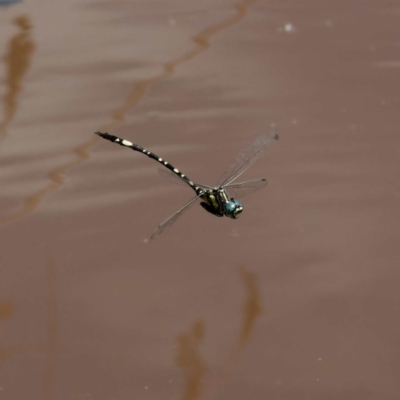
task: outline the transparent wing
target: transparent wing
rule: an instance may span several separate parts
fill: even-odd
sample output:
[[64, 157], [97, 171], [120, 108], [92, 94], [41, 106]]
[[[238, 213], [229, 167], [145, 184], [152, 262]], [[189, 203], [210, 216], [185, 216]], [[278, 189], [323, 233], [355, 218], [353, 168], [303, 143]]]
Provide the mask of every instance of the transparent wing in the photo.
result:
[[170, 227], [181, 215], [195, 204], [199, 198], [203, 193], [201, 193], [195, 197], [186, 204], [179, 210], [172, 215], [158, 226], [157, 228], [153, 233], [150, 238], [150, 240], [153, 239], [159, 235], [166, 229]]
[[233, 181], [238, 177], [248, 168], [253, 164], [266, 148], [272, 144], [279, 139], [278, 133], [273, 129], [270, 134], [264, 133], [257, 136], [250, 142], [247, 145], [236, 157], [234, 163], [231, 164], [217, 183], [216, 187], [219, 187], [227, 185]]
[[[159, 174], [167, 180], [173, 183], [185, 186], [188, 184], [186, 182], [173, 172], [171, 170], [164, 168], [159, 168], [158, 170]], [[202, 189], [214, 189], [206, 185], [195, 183], [196, 185]]]
[[267, 185], [267, 179], [256, 179], [244, 182], [225, 186], [225, 188], [231, 198], [232, 197], [238, 199], [255, 192], [261, 189]]

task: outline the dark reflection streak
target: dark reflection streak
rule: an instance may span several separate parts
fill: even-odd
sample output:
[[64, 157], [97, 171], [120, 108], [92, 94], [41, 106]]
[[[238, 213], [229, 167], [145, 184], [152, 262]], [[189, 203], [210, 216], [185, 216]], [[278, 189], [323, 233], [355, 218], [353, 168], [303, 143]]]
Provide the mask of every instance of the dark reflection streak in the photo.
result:
[[206, 368], [204, 363], [200, 355], [198, 348], [204, 337], [204, 322], [200, 320], [194, 324], [187, 334], [186, 332], [178, 337], [178, 354], [176, 360], [176, 365], [184, 371], [185, 375], [185, 387], [182, 400], [198, 400], [201, 392], [201, 387]]
[[[243, 284], [246, 290], [246, 296], [244, 304], [242, 320], [239, 331], [239, 336], [228, 357], [219, 371], [214, 375], [210, 385], [210, 389], [204, 398], [209, 400], [214, 399], [224, 386], [229, 377], [238, 365], [241, 353], [249, 341], [254, 330], [255, 322], [262, 312], [260, 291], [259, 293], [256, 276], [244, 267], [239, 267], [238, 271]], [[199, 400], [202, 390], [202, 385], [206, 369], [205, 364], [200, 355], [198, 347], [200, 343], [204, 338], [204, 324], [202, 320], [198, 320], [188, 332], [179, 336], [178, 341], [178, 355], [175, 364], [185, 372], [185, 387], [182, 400]]]
[[35, 49], [35, 44], [31, 37], [31, 24], [27, 16], [21, 16], [16, 18], [13, 22], [21, 30], [9, 40], [8, 49], [4, 59], [6, 66], [6, 79], [5, 79], [7, 90], [4, 99], [4, 118], [0, 125], [0, 141], [4, 139], [6, 135], [6, 129], [8, 125], [13, 119], [16, 113], [18, 104], [17, 99], [22, 87], [22, 81], [30, 66], [33, 53]]
[[234, 346], [228, 358], [224, 363], [220, 370], [215, 376], [211, 384], [211, 388], [206, 399], [214, 399], [224, 386], [229, 377], [238, 366], [241, 353], [247, 344], [254, 330], [255, 322], [262, 312], [260, 291], [259, 293], [256, 276], [245, 268], [241, 266], [238, 271], [246, 291], [246, 297], [243, 310], [243, 314], [239, 338], [237, 343]]
[[47, 332], [48, 338], [47, 343], [47, 354], [43, 376], [43, 389], [44, 399], [49, 400], [54, 399], [54, 384], [58, 355], [58, 335], [57, 312], [58, 308], [57, 295], [57, 288], [56, 269], [53, 260], [49, 260], [46, 266], [46, 275], [48, 294], [48, 305]]
[[246, 288], [247, 294], [247, 298], [244, 307], [242, 326], [242, 329], [240, 337], [240, 347], [244, 347], [248, 342], [254, 329], [255, 323], [262, 311], [260, 295], [257, 285], [256, 276], [252, 273], [244, 268], [245, 267], [240, 267], [239, 270], [243, 283]]
[[[3, 302], [1, 303], [0, 304], [0, 320], [6, 319], [10, 318], [13, 313], [13, 307], [11, 303], [9, 302]], [[0, 347], [0, 362], [6, 355], [6, 351], [4, 350]], [[2, 333], [0, 329], [0, 340], [1, 338], [1, 333]]]
[[[247, 6], [256, 0], [244, 0], [235, 5], [236, 15], [218, 24], [212, 26], [202, 31], [198, 34], [192, 37], [192, 41], [198, 46], [196, 48], [173, 60], [163, 64], [163, 72], [151, 78], [139, 82], [135, 86], [123, 105], [115, 110], [112, 115], [113, 121], [101, 127], [99, 131], [107, 131], [121, 125], [125, 120], [125, 113], [137, 105], [151, 86], [173, 75], [177, 66], [186, 62], [192, 59], [206, 50], [210, 47], [209, 39], [216, 34], [225, 29], [241, 21], [247, 15]], [[77, 156], [76, 160], [52, 170], [49, 174], [49, 182], [47, 186], [25, 199], [23, 208], [17, 212], [0, 220], [0, 227], [4, 226], [30, 214], [38, 208], [44, 197], [53, 192], [65, 183], [65, 174], [72, 168], [77, 166], [91, 157], [89, 151], [100, 139], [96, 136], [78, 147], [74, 151]]]

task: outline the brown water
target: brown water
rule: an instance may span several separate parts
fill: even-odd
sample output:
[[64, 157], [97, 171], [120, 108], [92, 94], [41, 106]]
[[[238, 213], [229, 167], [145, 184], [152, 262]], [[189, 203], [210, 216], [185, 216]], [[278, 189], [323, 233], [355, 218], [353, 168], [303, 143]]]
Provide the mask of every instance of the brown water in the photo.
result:
[[[400, 7], [392, 1], [206, 1], [59, 1], [26, 2], [0, 8], [0, 188], [0, 399], [10, 400], [241, 399], [400, 399], [399, 245], [400, 231], [400, 92]], [[197, 206], [154, 242], [145, 243], [157, 224], [183, 205], [193, 195], [188, 189], [167, 183], [158, 176], [156, 162], [98, 138], [91, 132], [105, 129], [149, 149], [168, 160], [196, 181], [213, 184], [239, 149], [252, 137], [272, 125], [277, 125], [282, 137], [246, 174], [247, 178], [268, 177], [268, 188], [244, 200], [244, 215], [236, 221], [211, 217]]]

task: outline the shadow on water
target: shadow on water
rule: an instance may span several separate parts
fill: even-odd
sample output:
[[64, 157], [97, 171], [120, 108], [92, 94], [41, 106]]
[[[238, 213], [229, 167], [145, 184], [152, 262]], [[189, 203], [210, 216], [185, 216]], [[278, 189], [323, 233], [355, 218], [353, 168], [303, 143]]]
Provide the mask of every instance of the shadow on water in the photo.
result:
[[185, 333], [181, 334], [178, 338], [178, 355], [176, 359], [176, 365], [183, 370], [185, 383], [182, 400], [190, 400], [211, 399], [215, 398], [225, 384], [230, 375], [239, 364], [239, 358], [241, 353], [248, 343], [254, 331], [255, 323], [257, 319], [262, 313], [261, 298], [257, 282], [257, 278], [252, 272], [241, 266], [238, 270], [240, 278], [245, 289], [246, 295], [242, 312], [242, 316], [237, 339], [232, 348], [229, 355], [218, 372], [214, 375], [207, 392], [202, 386], [205, 380], [206, 364], [201, 355], [199, 347], [205, 336], [205, 327], [204, 323], [201, 319], [194, 323], [192, 327]]
[[[99, 128], [100, 131], [107, 131], [121, 125], [125, 120], [125, 116], [127, 112], [135, 107], [139, 103], [150, 87], [159, 82], [172, 76], [178, 66], [191, 60], [205, 51], [211, 46], [210, 41], [211, 37], [228, 28], [240, 22], [247, 14], [248, 6], [256, 0], [244, 0], [234, 5], [235, 15], [221, 22], [203, 30], [191, 38], [196, 45], [194, 49], [173, 60], [167, 62], [162, 65], [163, 71], [151, 78], [140, 81], [133, 88], [130, 94], [123, 104], [114, 110], [111, 122]], [[96, 136], [92, 135], [90, 140], [75, 148], [74, 152], [77, 156], [75, 160], [62, 166], [55, 168], [49, 172], [49, 182], [47, 186], [33, 194], [25, 198], [24, 205], [20, 211], [5, 217], [0, 220], [0, 227], [4, 226], [28, 215], [37, 209], [40, 204], [45, 197], [56, 190], [65, 183], [65, 175], [70, 169], [79, 165], [91, 157], [89, 151], [100, 139]]]
[[17, 111], [18, 105], [18, 96], [22, 89], [22, 83], [23, 79], [30, 67], [33, 53], [36, 47], [31, 35], [32, 26], [27, 16], [20, 16], [14, 19], [13, 23], [19, 28], [19, 32], [10, 39], [4, 60], [6, 68], [6, 76], [5, 80], [6, 88], [6, 92], [4, 98], [4, 118], [0, 125], [0, 141], [6, 137], [6, 131], [7, 127], [13, 119]]

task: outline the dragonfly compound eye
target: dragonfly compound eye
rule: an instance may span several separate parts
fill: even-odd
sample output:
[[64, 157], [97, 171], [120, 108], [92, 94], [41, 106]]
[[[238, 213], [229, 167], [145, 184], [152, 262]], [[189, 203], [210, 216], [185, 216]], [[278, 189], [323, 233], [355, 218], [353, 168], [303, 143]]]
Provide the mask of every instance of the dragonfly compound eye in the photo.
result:
[[237, 219], [243, 210], [242, 204], [239, 201], [231, 199], [233, 200], [228, 202], [225, 205], [225, 215], [231, 218]]

